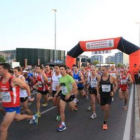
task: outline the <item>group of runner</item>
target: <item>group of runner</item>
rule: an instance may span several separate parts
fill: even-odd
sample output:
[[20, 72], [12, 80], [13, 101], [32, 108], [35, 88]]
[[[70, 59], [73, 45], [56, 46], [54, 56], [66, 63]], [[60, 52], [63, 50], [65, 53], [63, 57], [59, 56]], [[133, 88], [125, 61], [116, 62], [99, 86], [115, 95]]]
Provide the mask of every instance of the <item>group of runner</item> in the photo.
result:
[[[66, 129], [65, 117], [65, 113], [66, 105], [68, 104], [72, 111], [77, 111], [80, 106], [79, 101], [79, 95], [87, 100], [91, 99], [90, 100], [90, 105], [87, 109], [92, 111], [90, 118], [93, 119], [97, 117], [96, 108], [96, 101], [101, 105], [101, 109], [104, 113], [104, 117], [102, 129], [107, 131], [108, 127], [107, 122], [109, 115], [111, 103], [114, 99], [114, 93], [115, 95], [118, 89], [119, 93], [119, 97], [121, 100], [124, 99], [124, 104], [123, 109], [127, 110], [128, 95], [130, 86], [133, 82], [129, 69], [125, 67], [117, 68], [113, 65], [109, 67], [104, 66], [100, 68], [96, 68], [95, 66], [85, 67], [79, 68], [75, 65], [73, 65], [72, 70], [64, 65], [56, 65], [51, 69], [49, 65], [43, 66], [37, 66], [30, 72], [24, 70], [20, 67], [16, 67], [11, 71], [10, 65], [6, 63], [2, 63], [0, 66], [0, 90], [2, 101], [0, 111], [4, 116], [3, 120], [0, 126], [0, 140], [6, 140], [10, 124], [15, 120], [19, 121], [24, 119], [28, 119], [30, 124], [38, 124], [38, 120], [41, 116], [40, 107], [41, 109], [41, 97], [44, 101], [42, 106], [47, 106], [48, 101], [53, 100], [53, 105], [57, 107], [56, 121], [61, 121], [57, 131], [62, 131]], [[29, 102], [33, 102], [34, 98], [30, 96], [33, 91], [37, 91], [36, 98], [36, 112], [34, 116], [28, 106]]]

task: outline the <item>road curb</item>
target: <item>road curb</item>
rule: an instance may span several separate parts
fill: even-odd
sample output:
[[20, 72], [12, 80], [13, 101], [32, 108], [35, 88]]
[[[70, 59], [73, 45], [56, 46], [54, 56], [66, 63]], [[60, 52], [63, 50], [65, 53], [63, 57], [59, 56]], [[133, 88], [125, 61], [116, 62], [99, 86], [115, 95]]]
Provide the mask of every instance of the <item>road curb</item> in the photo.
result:
[[135, 140], [140, 140], [140, 119], [139, 112], [140, 114], [139, 110], [139, 106], [138, 102], [139, 104], [138, 98], [137, 85], [135, 85]]
[[133, 101], [134, 97], [134, 85], [132, 85], [130, 91], [130, 95], [128, 107], [126, 120], [124, 133], [123, 140], [131, 140], [131, 132], [132, 122], [133, 112], [132, 114], [133, 108], [133, 103], [134, 99]]

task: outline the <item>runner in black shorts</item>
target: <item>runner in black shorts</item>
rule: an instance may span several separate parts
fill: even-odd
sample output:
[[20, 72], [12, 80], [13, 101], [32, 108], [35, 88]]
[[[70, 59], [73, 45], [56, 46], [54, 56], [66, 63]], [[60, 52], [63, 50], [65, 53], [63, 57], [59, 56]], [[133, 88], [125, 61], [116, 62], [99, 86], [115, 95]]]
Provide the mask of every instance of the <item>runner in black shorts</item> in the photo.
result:
[[75, 108], [74, 98], [75, 98], [74, 93], [76, 93], [77, 87], [76, 83], [72, 77], [66, 73], [66, 66], [60, 66], [60, 71], [62, 76], [59, 81], [60, 83], [60, 84], [59, 88], [58, 93], [61, 89], [62, 91], [60, 99], [60, 111], [61, 119], [61, 123], [57, 130], [58, 131], [62, 131], [66, 129], [65, 120], [65, 108], [67, 104], [67, 102], [73, 111]]
[[97, 68], [91, 68], [90, 72], [91, 70], [91, 74], [88, 78], [89, 92], [91, 100], [91, 104], [93, 111], [92, 116], [91, 114], [90, 118], [93, 119], [97, 117], [96, 110], [96, 103], [97, 91], [97, 87], [99, 79], [100, 78], [98, 74], [97, 76], [96, 69]]
[[51, 83], [51, 87], [53, 98], [53, 105], [56, 106], [57, 106], [57, 112], [56, 121], [60, 121], [60, 108], [59, 103], [60, 105], [60, 99], [61, 91], [58, 91], [60, 83], [59, 84], [59, 79], [63, 76], [60, 74], [60, 70], [59, 65], [55, 65], [54, 68], [54, 73], [52, 74], [52, 78], [50, 79], [52, 79]]
[[102, 111], [104, 111], [104, 119], [103, 126], [103, 130], [107, 130], [108, 129], [107, 122], [109, 116], [111, 101], [112, 103], [112, 97], [117, 89], [117, 86], [116, 81], [113, 77], [109, 75], [108, 71], [108, 67], [102, 67], [102, 72], [103, 74], [100, 78], [99, 83], [99, 87], [98, 85], [99, 90], [98, 97], [100, 97], [100, 102]]

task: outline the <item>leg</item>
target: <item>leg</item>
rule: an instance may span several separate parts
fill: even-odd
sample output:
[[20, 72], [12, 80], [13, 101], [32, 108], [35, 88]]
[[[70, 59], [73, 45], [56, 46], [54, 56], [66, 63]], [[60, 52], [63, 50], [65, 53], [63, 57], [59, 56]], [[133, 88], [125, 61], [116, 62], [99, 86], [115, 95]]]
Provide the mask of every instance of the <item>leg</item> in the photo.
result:
[[76, 110], [75, 109], [76, 104], [74, 103], [76, 102], [72, 101], [68, 103], [72, 111]]
[[29, 115], [32, 115], [32, 111], [28, 108], [28, 100], [26, 100], [26, 101], [22, 103], [23, 108], [25, 112]]
[[123, 93], [120, 87], [119, 92], [119, 97], [121, 101], [124, 97]]
[[59, 115], [60, 113], [60, 97], [56, 97], [56, 104], [58, 112]]
[[16, 114], [15, 116], [15, 120], [18, 121], [24, 120], [27, 119], [33, 119], [33, 116], [31, 115], [21, 114], [23, 115], [19, 114]]
[[66, 102], [60, 99], [60, 110], [61, 122], [65, 122], [65, 112]]
[[37, 93], [37, 112], [40, 112], [40, 101], [42, 97], [42, 94], [41, 93]]
[[93, 114], [96, 114], [96, 107], [95, 102], [96, 104], [96, 98], [95, 94], [90, 94], [91, 102], [92, 107], [93, 111]]
[[109, 116], [110, 110], [110, 105], [106, 104], [105, 106], [104, 115], [104, 121], [107, 122]]
[[127, 110], [127, 106], [126, 108], [128, 100], [128, 88], [124, 93], [125, 98], [124, 103], [124, 110]]
[[4, 119], [1, 124], [0, 129], [1, 135], [0, 136], [0, 140], [6, 140], [7, 138], [8, 133], [8, 129], [10, 125], [13, 121], [15, 117], [16, 112], [14, 111], [15, 112], [10, 112], [6, 113]]

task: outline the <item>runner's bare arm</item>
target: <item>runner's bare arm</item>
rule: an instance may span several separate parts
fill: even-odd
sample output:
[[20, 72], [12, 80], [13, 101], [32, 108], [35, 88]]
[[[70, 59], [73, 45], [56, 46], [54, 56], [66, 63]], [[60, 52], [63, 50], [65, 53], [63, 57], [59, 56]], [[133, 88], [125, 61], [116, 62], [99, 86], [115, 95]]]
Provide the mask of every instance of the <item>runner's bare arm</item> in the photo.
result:
[[73, 82], [72, 85], [72, 89], [69, 94], [72, 95], [74, 93], [75, 94], [77, 90], [77, 86], [76, 82]]
[[47, 83], [48, 81], [48, 79], [46, 75], [44, 74], [46, 73], [42, 73], [42, 76], [45, 82]]
[[13, 78], [12, 80], [12, 84], [16, 86], [20, 86], [19, 87], [26, 90], [27, 92], [28, 96], [31, 96], [30, 88], [29, 87], [25, 82], [18, 78]]
[[97, 89], [97, 94], [99, 94], [99, 87], [101, 76], [99, 75], [98, 74], [97, 79], [98, 83], [97, 84], [96, 91]]
[[115, 93], [118, 87], [118, 86], [117, 82], [115, 78], [111, 76], [113, 82], [112, 82], [114, 86], [113, 87], [113, 92]]
[[77, 82], [79, 83], [83, 83], [83, 79], [84, 81], [83, 76], [81, 72], [79, 75], [81, 79], [82, 80]]
[[128, 79], [129, 77], [129, 82], [127, 83], [131, 84], [133, 83], [133, 81], [131, 75], [129, 73]]

